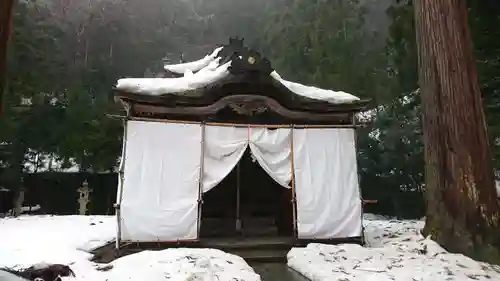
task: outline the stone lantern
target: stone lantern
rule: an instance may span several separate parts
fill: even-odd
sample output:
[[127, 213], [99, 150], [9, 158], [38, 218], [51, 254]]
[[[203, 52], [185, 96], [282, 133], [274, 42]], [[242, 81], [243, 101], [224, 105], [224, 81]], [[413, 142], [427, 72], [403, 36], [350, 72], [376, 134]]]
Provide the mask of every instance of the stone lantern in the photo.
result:
[[82, 184], [82, 186], [78, 189], [79, 195], [78, 201], [79, 205], [79, 215], [87, 215], [88, 207], [88, 205], [90, 201], [90, 193], [93, 191], [89, 188], [87, 180], [85, 179]]

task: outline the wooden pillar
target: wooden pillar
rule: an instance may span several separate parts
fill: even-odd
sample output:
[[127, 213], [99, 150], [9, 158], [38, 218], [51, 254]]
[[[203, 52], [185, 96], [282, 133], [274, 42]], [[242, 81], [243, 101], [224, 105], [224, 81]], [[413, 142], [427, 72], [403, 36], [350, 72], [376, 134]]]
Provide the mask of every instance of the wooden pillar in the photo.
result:
[[205, 124], [201, 122], [201, 139], [200, 143], [201, 147], [200, 159], [199, 180], [199, 184], [198, 205], [198, 209], [197, 230], [197, 239], [200, 239], [201, 232], [202, 216], [203, 194], [203, 189], [204, 169], [204, 165], [205, 143]]
[[127, 129], [128, 121], [130, 120], [131, 108], [129, 104], [125, 103], [124, 106], [127, 112], [127, 114], [123, 122], [123, 139], [122, 156], [120, 165], [119, 170], [119, 181], [117, 193], [117, 201], [114, 205], [116, 211], [117, 227], [117, 235], [116, 239], [115, 244], [116, 255], [119, 256], [122, 229], [121, 220], [121, 204], [123, 197], [123, 186], [125, 178], [124, 172], [125, 168], [126, 155], [127, 139]]
[[292, 197], [291, 202], [292, 206], [293, 222], [293, 228], [294, 238], [298, 238], [297, 214], [296, 196], [295, 187], [295, 175], [294, 170], [295, 172], [294, 159], [294, 126], [292, 126], [291, 131], [291, 154], [290, 159], [291, 157], [291, 187]]
[[237, 164], [236, 169], [236, 180], [237, 178], [236, 187], [236, 230], [239, 234], [242, 230], [241, 211], [241, 204], [240, 195], [241, 197], [240, 188], [241, 181], [240, 166], [240, 160]]
[[352, 122], [354, 133], [354, 142], [356, 158], [357, 178], [357, 180], [361, 205], [361, 242], [363, 246], [365, 244], [364, 227], [363, 222], [364, 206], [364, 202], [362, 194], [362, 191], [360, 183], [360, 176], [359, 169], [358, 156], [359, 150], [357, 134], [357, 121], [356, 116], [354, 113], [352, 116]]

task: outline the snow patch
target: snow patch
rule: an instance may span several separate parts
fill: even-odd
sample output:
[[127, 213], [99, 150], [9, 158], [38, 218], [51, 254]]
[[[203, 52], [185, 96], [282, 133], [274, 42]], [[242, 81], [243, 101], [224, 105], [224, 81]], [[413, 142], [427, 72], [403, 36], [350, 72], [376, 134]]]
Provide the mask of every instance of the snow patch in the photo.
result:
[[463, 255], [449, 253], [432, 240], [424, 238], [419, 232], [425, 224], [423, 220], [404, 221], [392, 220], [386, 218], [370, 220], [365, 216], [364, 224], [367, 247], [349, 244], [337, 245], [310, 244], [304, 248], [293, 248], [287, 255], [289, 266], [313, 281], [331, 280], [382, 281], [388, 280], [403, 281], [409, 280], [426, 281], [442, 280], [453, 281], [488, 280], [500, 280], [500, 267], [475, 261]]
[[219, 67], [218, 63], [219, 59], [217, 59], [207, 64], [208, 65], [196, 73], [188, 72], [185, 76], [177, 78], [127, 78], [119, 79], [116, 88], [120, 90], [136, 93], [154, 95], [159, 95], [173, 93], [177, 93], [199, 89], [222, 79], [229, 74], [228, 69], [232, 62], [228, 62]]
[[82, 261], [87, 261], [93, 257], [89, 252], [114, 240], [116, 233], [115, 222], [116, 218], [111, 216], [22, 216], [18, 218], [6, 218], [0, 219], [0, 267], [5, 267], [26, 268], [39, 263], [58, 263], [67, 264]]
[[[116, 218], [112, 216], [22, 216], [18, 218], [8, 218], [0, 219], [0, 269], [5, 267], [17, 270], [24, 269], [37, 264], [51, 264], [55, 263], [69, 265], [76, 277], [63, 278], [63, 280], [96, 281], [141, 281], [145, 280], [202, 281], [260, 281], [260, 277], [253, 270], [242, 258], [214, 249], [169, 249], [161, 251], [146, 251], [120, 258], [108, 264], [99, 264], [89, 261], [92, 257], [91, 250], [113, 241], [116, 234]], [[6, 273], [0, 271], [0, 279], [14, 277]]]
[[239, 280], [260, 281], [260, 276], [254, 272], [252, 268], [241, 258], [215, 249], [170, 249], [159, 251], [145, 251], [132, 255], [123, 257], [113, 262], [113, 269], [106, 273], [105, 279], [110, 281], [135, 280], [180, 280], [184, 281], [193, 280], [219, 281]]
[[289, 90], [298, 95], [313, 99], [324, 101], [331, 103], [338, 104], [348, 103], [360, 100], [359, 98], [355, 96], [342, 91], [336, 91], [323, 89], [311, 86], [302, 85], [298, 83], [285, 80], [275, 71], [271, 73], [271, 77], [278, 81], [288, 88]]
[[[231, 62], [219, 66], [220, 57], [217, 57], [223, 47], [219, 47], [210, 54], [199, 60], [191, 62], [171, 65], [164, 65], [164, 69], [174, 73], [183, 74], [183, 77], [175, 78], [129, 78], [119, 79], [116, 88], [124, 91], [141, 94], [158, 95], [181, 92], [199, 89], [223, 78], [228, 75], [228, 68]], [[311, 86], [302, 85], [298, 83], [285, 80], [274, 70], [269, 76], [281, 83], [293, 93], [309, 98], [324, 101], [335, 104], [339, 104], [350, 103], [361, 99], [355, 96], [342, 91], [336, 91], [323, 89]]]
[[415, 239], [415, 237], [421, 237], [420, 232], [425, 224], [425, 220], [396, 220], [385, 216], [373, 215], [373, 218], [370, 218], [370, 214], [365, 214], [363, 222], [364, 226], [365, 241], [367, 246], [372, 248], [379, 247], [383, 247], [396, 241], [403, 241]]
[[216, 58], [218, 54], [223, 48], [224, 47], [220, 47], [216, 49], [212, 52], [212, 53], [199, 60], [186, 63], [177, 64], [169, 65], [164, 65], [164, 69], [174, 73], [180, 74], [184, 74], [184, 76], [186, 72], [190, 72], [193, 73], [198, 71], [204, 68], [212, 62]]
[[[41, 206], [37, 204], [38, 205], [28, 206], [22, 206], [21, 209], [21, 214], [24, 213], [31, 212], [35, 212], [40, 210], [41, 208]], [[14, 211], [14, 209], [11, 209], [7, 211], [7, 213], [12, 214]]]

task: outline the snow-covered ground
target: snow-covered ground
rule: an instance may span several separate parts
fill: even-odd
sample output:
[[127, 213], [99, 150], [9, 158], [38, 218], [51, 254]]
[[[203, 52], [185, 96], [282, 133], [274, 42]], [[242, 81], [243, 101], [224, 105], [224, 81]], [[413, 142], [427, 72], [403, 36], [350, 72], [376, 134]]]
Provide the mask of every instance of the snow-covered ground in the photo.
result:
[[6, 218], [0, 219], [0, 267], [6, 266], [11, 267], [28, 267], [38, 262], [57, 263], [65, 263], [79, 261], [83, 259], [85, 261], [93, 257], [87, 252], [104, 245], [113, 240], [116, 232], [115, 227], [115, 218], [110, 216], [47, 216], [22, 216], [18, 218]]
[[112, 241], [116, 233], [115, 217], [109, 216], [23, 216], [19, 218], [6, 218], [0, 219], [0, 268], [23, 269], [39, 263], [57, 263], [69, 265], [75, 273], [76, 277], [67, 280], [96, 281], [128, 281], [159, 280], [188, 281], [201, 280], [205, 281], [226, 280], [259, 281], [260, 277], [253, 270], [242, 258], [212, 249], [171, 249], [160, 251], [146, 251], [118, 259], [107, 265], [97, 264], [90, 261], [93, 255], [88, 252]]
[[[115, 218], [110, 216], [23, 216], [19, 218], [8, 218], [0, 219], [0, 268], [5, 267], [16, 269], [21, 269], [40, 263], [59, 263], [69, 265], [77, 276], [68, 280], [95, 281], [151, 280], [202, 281], [223, 281], [228, 280], [259, 281], [260, 277], [254, 271], [242, 258], [213, 249], [171, 249], [160, 251], [146, 251], [118, 259], [106, 265], [91, 262], [92, 255], [88, 252], [112, 241], [115, 235]], [[500, 267], [478, 262], [461, 255], [448, 253], [432, 241], [421, 236], [420, 229], [424, 226], [424, 221], [399, 221], [379, 216], [366, 214], [364, 224], [368, 248], [355, 245], [333, 245], [310, 244], [305, 248], [293, 248], [288, 255], [288, 265], [312, 280], [371, 281], [425, 281], [444, 280], [448, 281], [493, 280], [500, 280]]]
[[[106, 276], [105, 280], [114, 280], [118, 281], [129, 280], [136, 280], [138, 281], [149, 280], [202, 281], [228, 281], [232, 280], [249, 281], [260, 281], [260, 276], [240, 257], [223, 252], [219, 250], [211, 249], [169, 249], [160, 251], [144, 251], [140, 253], [123, 257], [112, 262], [113, 268]], [[93, 278], [86, 278], [86, 280], [97, 280]]]
[[288, 255], [288, 265], [313, 281], [333, 280], [352, 281], [429, 281], [444, 280], [448, 281], [495, 280], [500, 280], [500, 266], [496, 266], [478, 262], [462, 255], [448, 253], [436, 243], [421, 236], [420, 231], [424, 225], [424, 221], [399, 221], [367, 214], [364, 221], [367, 247], [362, 247], [358, 245], [334, 245], [310, 244], [304, 248], [293, 248]]

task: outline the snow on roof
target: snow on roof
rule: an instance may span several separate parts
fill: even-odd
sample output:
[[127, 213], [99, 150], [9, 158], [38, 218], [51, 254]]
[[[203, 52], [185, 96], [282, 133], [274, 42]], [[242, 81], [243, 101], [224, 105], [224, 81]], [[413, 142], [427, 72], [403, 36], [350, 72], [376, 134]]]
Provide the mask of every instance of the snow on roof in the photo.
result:
[[336, 104], [343, 103], [347, 103], [359, 100], [359, 98], [353, 95], [346, 93], [342, 91], [336, 91], [323, 89], [312, 86], [308, 86], [293, 82], [282, 79], [280, 75], [275, 71], [271, 73], [271, 77], [278, 81], [287, 87], [291, 91], [296, 94], [309, 98], [328, 102]]
[[228, 68], [232, 62], [228, 62], [221, 66], [218, 65], [218, 59], [211, 62], [206, 66], [194, 74], [190, 70], [186, 71], [184, 77], [174, 78], [129, 78], [119, 79], [116, 88], [122, 90], [137, 93], [153, 95], [159, 95], [169, 93], [176, 93], [198, 89], [215, 82], [225, 77], [229, 74]]
[[[166, 70], [184, 75], [183, 77], [173, 78], [129, 78], [119, 79], [116, 88], [120, 90], [136, 93], [154, 95], [159, 95], [171, 93], [176, 93], [198, 89], [215, 82], [223, 78], [229, 74], [228, 69], [230, 62], [220, 66], [219, 63], [220, 57], [217, 56], [223, 47], [219, 47], [210, 54], [200, 60], [187, 63], [163, 66]], [[328, 102], [334, 104], [340, 104], [354, 102], [360, 99], [355, 96], [342, 91], [336, 91], [323, 89], [311, 86], [302, 85], [298, 83], [285, 80], [275, 71], [270, 74], [270, 76], [285, 86], [292, 92], [298, 95], [309, 98]]]
[[191, 62], [178, 64], [168, 65], [164, 65], [164, 69], [174, 73], [183, 74], [187, 73], [186, 72], [186, 71], [195, 72], [200, 70], [205, 67], [216, 58], [218, 54], [222, 49], [224, 47], [220, 47], [216, 49], [212, 52], [212, 53], [199, 60]]

